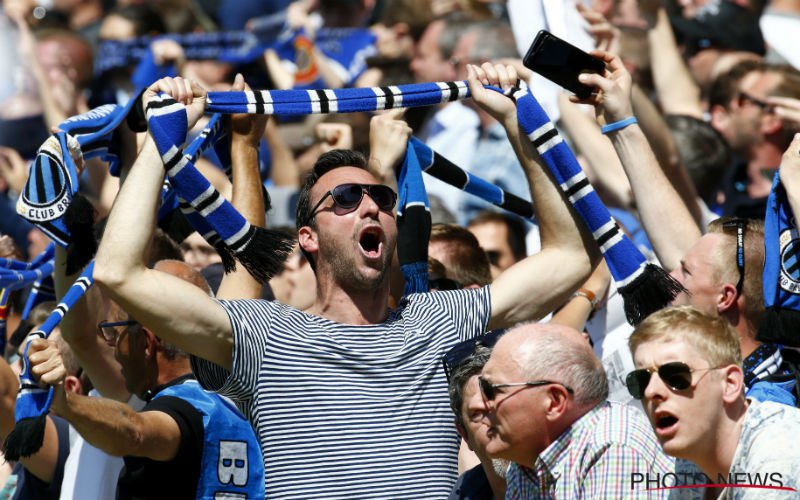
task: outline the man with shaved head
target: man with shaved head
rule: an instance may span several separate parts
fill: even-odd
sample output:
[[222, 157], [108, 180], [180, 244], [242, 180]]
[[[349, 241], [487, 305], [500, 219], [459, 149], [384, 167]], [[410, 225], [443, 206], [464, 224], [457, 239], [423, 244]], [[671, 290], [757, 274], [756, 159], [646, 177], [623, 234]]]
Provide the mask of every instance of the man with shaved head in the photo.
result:
[[513, 461], [507, 476], [507, 498], [569, 498], [574, 499], [621, 498], [635, 494], [637, 498], [661, 498], [667, 496], [664, 491], [632, 491], [632, 475], [673, 471], [673, 465], [660, 448], [644, 416], [635, 408], [607, 401], [608, 381], [601, 363], [578, 331], [558, 325], [526, 324], [511, 330], [498, 341], [478, 380], [487, 408], [484, 431], [489, 440], [485, 451], [493, 458]]

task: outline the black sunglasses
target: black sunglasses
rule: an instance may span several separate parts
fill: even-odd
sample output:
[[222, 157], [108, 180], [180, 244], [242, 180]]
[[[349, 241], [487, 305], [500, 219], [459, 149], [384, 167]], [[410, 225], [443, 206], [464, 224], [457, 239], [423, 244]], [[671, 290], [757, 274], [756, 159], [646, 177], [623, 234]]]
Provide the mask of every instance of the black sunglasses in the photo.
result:
[[692, 386], [692, 373], [699, 371], [706, 371], [722, 368], [720, 367], [714, 367], [693, 369], [683, 362], [670, 362], [662, 365], [657, 368], [638, 369], [631, 372], [626, 376], [626, 385], [631, 396], [638, 400], [643, 399], [645, 391], [650, 382], [653, 373], [657, 372], [661, 380], [669, 387], [674, 390], [679, 391], [685, 390]]
[[329, 195], [338, 207], [345, 209], [351, 209], [359, 205], [365, 193], [376, 203], [380, 210], [388, 212], [394, 208], [397, 199], [397, 195], [390, 187], [383, 185], [373, 185], [350, 183], [336, 186], [324, 195], [309, 213], [312, 217]]
[[737, 294], [741, 294], [745, 275], [744, 237], [747, 224], [747, 219], [733, 218], [722, 223], [723, 230], [736, 229], [736, 236], [737, 248], [736, 253], [737, 265], [739, 273], [739, 278], [736, 286]]
[[572, 388], [559, 382], [544, 380], [526, 382], [494, 384], [491, 383], [483, 377], [478, 377], [481, 392], [488, 401], [493, 401], [497, 394], [497, 389], [509, 387], [535, 387], [555, 384], [563, 386], [570, 394], [574, 393]]
[[449, 383], [451, 374], [455, 368], [469, 358], [475, 351], [478, 346], [492, 348], [506, 331], [505, 329], [496, 329], [488, 332], [480, 336], [458, 343], [443, 356], [442, 360], [446, 377]]

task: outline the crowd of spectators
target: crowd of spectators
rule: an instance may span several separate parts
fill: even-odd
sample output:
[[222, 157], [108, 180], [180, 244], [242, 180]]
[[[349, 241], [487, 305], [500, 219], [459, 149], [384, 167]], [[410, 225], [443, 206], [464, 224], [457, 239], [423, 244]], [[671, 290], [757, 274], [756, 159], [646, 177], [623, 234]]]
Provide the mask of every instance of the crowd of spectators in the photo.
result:
[[[794, 498], [800, 496], [800, 453], [790, 437], [800, 430], [800, 239], [793, 213], [800, 211], [800, 4], [796, 0], [3, 0], [0, 12], [0, 437], [16, 459], [14, 438], [29, 391], [50, 390], [39, 445], [25, 447], [18, 459], [0, 462], [0, 499], [143, 499], [144, 498]], [[579, 99], [536, 73], [521, 62], [538, 29], [546, 29], [600, 59], [607, 69], [579, 76], [592, 94]], [[637, 324], [629, 324], [630, 283], [621, 281], [609, 250], [623, 233], [677, 291], [667, 305]], [[440, 89], [469, 89], [470, 97], [410, 108], [338, 114], [331, 89], [371, 88], [389, 107], [402, 107], [402, 87], [441, 81]], [[421, 172], [423, 197], [414, 200], [414, 144], [419, 141], [466, 172], [453, 176]], [[621, 229], [619, 237], [590, 231], [579, 205], [595, 192]], [[546, 156], [563, 138], [589, 181], [560, 180]], [[518, 115], [525, 89], [539, 102], [558, 130], [527, 131]], [[269, 92], [295, 90], [319, 109], [317, 114], [273, 114]], [[213, 95], [244, 95], [247, 102], [218, 121], [209, 113]], [[490, 185], [531, 212], [505, 211], [491, 196], [476, 196], [466, 184]], [[93, 272], [84, 296], [70, 307], [59, 305], [90, 259]], [[52, 273], [21, 285], [6, 277], [53, 258]], [[121, 112], [100, 153], [92, 121]], [[210, 186], [186, 201], [180, 172], [193, 171]], [[213, 224], [220, 205], [243, 220], [229, 235]], [[75, 230], [78, 206], [88, 199], [91, 230]], [[174, 153], [207, 137], [219, 141], [195, 154]], [[47, 338], [35, 333], [55, 315], [61, 321]], [[65, 209], [64, 220], [30, 214]], [[75, 268], [79, 250], [92, 254]], [[164, 142], [187, 126], [176, 144]], [[63, 154], [71, 172], [52, 158]]]

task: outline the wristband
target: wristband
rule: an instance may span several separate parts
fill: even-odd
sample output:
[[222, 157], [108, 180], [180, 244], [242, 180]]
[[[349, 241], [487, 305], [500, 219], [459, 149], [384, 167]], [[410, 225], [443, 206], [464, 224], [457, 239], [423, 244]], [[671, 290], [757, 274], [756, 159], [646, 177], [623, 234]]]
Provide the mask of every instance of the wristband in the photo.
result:
[[590, 303], [593, 311], [596, 310], [598, 300], [594, 292], [585, 288], [579, 288], [572, 296], [572, 298], [579, 297], [583, 297], [587, 299]]
[[601, 133], [606, 134], [622, 129], [632, 124], [638, 123], [635, 116], [631, 116], [622, 120], [605, 125], [601, 127]]

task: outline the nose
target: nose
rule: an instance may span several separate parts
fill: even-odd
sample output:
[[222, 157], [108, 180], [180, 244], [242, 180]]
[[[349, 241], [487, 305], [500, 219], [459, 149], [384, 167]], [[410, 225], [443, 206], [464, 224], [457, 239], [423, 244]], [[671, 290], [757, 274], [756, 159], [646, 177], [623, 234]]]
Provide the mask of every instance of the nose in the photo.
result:
[[649, 400], [663, 400], [666, 392], [670, 390], [664, 383], [657, 372], [653, 372], [643, 393], [644, 399]]
[[380, 209], [376, 202], [373, 200], [365, 188], [361, 188], [364, 189], [359, 207], [359, 210], [361, 217], [365, 218], [369, 217], [373, 218], [377, 218], [380, 212]]

